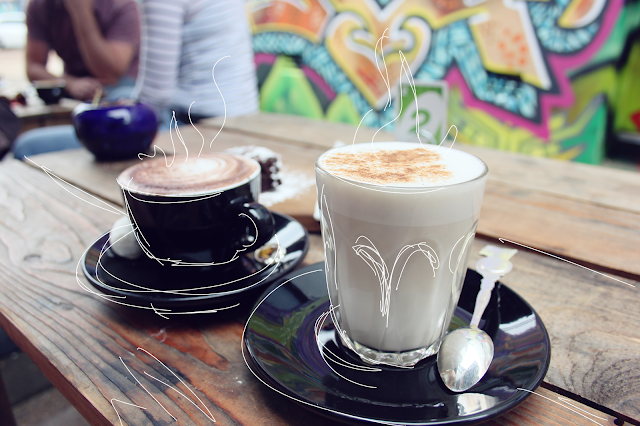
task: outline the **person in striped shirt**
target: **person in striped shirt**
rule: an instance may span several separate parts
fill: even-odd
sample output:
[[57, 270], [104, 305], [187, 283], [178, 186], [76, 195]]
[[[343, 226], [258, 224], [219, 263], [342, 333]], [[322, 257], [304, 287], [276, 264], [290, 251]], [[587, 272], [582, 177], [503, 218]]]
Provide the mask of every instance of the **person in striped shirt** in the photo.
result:
[[246, 115], [257, 112], [259, 107], [257, 81], [251, 41], [251, 35], [243, 2], [236, 0], [142, 0], [142, 30], [141, 53], [138, 77], [134, 93], [140, 101], [153, 105], [159, 110], [165, 129], [174, 111], [178, 122], [189, 123], [189, 109], [193, 123], [205, 117]]

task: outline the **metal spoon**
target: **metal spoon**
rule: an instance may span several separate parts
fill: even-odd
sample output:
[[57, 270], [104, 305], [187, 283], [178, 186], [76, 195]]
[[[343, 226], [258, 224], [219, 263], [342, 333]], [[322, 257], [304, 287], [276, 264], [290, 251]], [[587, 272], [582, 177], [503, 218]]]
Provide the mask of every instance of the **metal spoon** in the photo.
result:
[[464, 392], [480, 381], [487, 371], [492, 361], [494, 354], [494, 347], [493, 342], [489, 335], [477, 327], [491, 297], [492, 291], [497, 280], [512, 270], [512, 265], [508, 260], [518, 251], [491, 246], [487, 246], [479, 253], [490, 256], [480, 259], [476, 264], [476, 271], [482, 275], [481, 288], [477, 296], [474, 312], [469, 327], [459, 328], [451, 332], [444, 338], [437, 356], [437, 364], [440, 375], [446, 387], [455, 392]]

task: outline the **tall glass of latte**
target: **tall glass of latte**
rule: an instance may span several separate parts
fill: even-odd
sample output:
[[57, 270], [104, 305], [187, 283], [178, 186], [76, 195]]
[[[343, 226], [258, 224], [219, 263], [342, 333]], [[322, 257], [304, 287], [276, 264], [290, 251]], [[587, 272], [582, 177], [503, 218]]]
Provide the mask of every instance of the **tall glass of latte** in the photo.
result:
[[450, 323], [461, 292], [470, 251], [478, 221], [488, 169], [484, 162], [470, 154], [453, 149], [402, 142], [387, 142], [350, 145], [330, 150], [316, 161], [316, 177], [325, 255], [325, 269], [334, 322], [343, 344], [355, 352], [366, 362], [408, 367], [437, 352]]

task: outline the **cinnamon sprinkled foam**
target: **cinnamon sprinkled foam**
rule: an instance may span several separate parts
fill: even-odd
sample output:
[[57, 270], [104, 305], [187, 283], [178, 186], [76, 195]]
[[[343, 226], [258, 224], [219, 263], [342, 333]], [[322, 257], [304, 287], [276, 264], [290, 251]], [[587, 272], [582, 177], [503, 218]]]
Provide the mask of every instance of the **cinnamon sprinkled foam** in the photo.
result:
[[486, 169], [484, 163], [474, 156], [458, 150], [430, 145], [402, 142], [377, 142], [343, 146], [329, 151], [321, 156], [318, 161], [319, 165], [331, 174], [346, 180], [376, 185], [394, 187], [434, 187], [451, 185], [472, 180], [482, 175]]

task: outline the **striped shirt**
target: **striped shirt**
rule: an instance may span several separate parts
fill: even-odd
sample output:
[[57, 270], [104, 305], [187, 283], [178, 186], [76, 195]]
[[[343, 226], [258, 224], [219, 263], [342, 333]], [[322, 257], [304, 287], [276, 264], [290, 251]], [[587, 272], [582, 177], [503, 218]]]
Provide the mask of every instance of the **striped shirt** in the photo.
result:
[[[139, 70], [135, 93], [139, 99], [156, 107], [162, 112], [170, 108], [177, 111], [187, 112], [193, 101], [190, 113], [207, 117], [224, 115], [223, 95], [228, 117], [258, 112], [258, 92], [250, 33], [243, 1], [235, 0], [142, 0], [142, 37]], [[215, 71], [215, 84], [211, 73], [216, 62]]]

